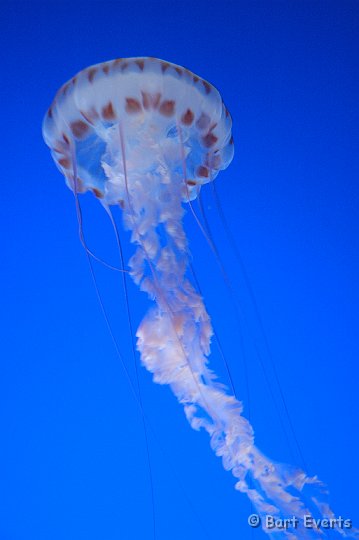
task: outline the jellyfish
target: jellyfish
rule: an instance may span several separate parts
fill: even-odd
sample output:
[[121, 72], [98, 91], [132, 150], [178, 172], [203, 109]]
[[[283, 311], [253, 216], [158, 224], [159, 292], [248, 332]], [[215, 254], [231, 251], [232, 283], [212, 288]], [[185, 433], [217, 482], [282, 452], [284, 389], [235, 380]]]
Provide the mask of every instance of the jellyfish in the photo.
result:
[[[294, 516], [300, 524], [276, 531], [276, 536], [286, 538], [315, 538], [326, 533], [321, 528], [305, 528], [306, 516], [336, 519], [326, 501], [324, 485], [315, 477], [310, 477], [301, 469], [279, 464], [265, 456], [255, 444], [253, 427], [243, 413], [242, 404], [230, 390], [218, 381], [209, 364], [213, 328], [202, 297], [190, 278], [189, 265], [189, 248], [183, 225], [184, 207], [197, 197], [202, 187], [216, 178], [219, 172], [229, 165], [233, 156], [232, 119], [217, 89], [205, 80], [182, 67], [159, 59], [145, 57], [113, 60], [84, 69], [60, 88], [47, 112], [43, 124], [43, 135], [57, 166], [75, 195], [91, 191], [107, 211], [115, 204], [121, 208], [124, 227], [129, 231], [134, 252], [128, 264], [131, 278], [148, 295], [151, 306], [137, 330], [137, 346], [143, 366], [152, 373], [154, 382], [168, 385], [183, 408], [191, 428], [208, 432], [212, 449], [222, 460], [224, 469], [232, 472], [235, 479], [235, 489], [247, 495], [264, 523], [267, 515], [282, 519]], [[337, 527], [337, 532], [344, 536], [354, 536], [353, 530]], [[274, 530], [263, 527], [268, 534]]]

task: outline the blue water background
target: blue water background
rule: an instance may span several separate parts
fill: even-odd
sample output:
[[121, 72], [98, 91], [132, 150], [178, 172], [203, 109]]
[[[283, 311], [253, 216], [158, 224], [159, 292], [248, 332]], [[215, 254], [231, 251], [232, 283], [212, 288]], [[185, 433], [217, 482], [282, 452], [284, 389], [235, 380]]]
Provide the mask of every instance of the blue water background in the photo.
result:
[[[359, 299], [358, 142], [358, 3], [345, 1], [185, 2], [26, 2], [1, 2], [2, 19], [1, 42], [1, 252], [0, 469], [0, 540], [151, 540], [153, 519], [148, 469], [141, 416], [104, 323], [79, 237], [73, 197], [53, 163], [41, 135], [41, 120], [58, 87], [84, 67], [117, 57], [153, 55], [185, 66], [217, 85], [232, 115], [236, 155], [230, 167], [219, 176], [216, 184], [222, 207], [249, 276], [294, 430], [308, 468], [330, 486], [332, 508], [345, 518], [358, 518], [358, 303]], [[206, 434], [192, 432], [169, 389], [151, 383], [151, 377], [140, 367], [140, 380], [145, 410], [156, 432], [148, 435], [154, 487], [157, 540], [264, 538], [259, 529], [252, 533], [246, 522], [251, 507], [245, 497], [233, 490], [233, 479], [210, 450]], [[241, 324], [245, 344], [243, 353], [235, 308], [212, 255], [188, 211], [185, 221], [195, 268], [239, 395], [254, 426], [259, 447], [274, 459], [301, 466], [301, 459], [291, 431], [247, 285], [221, 223], [209, 186], [202, 191], [207, 217], [246, 321]], [[96, 266], [100, 288], [130, 373], [134, 374], [120, 278]], [[115, 245], [111, 230], [96, 200], [84, 196], [84, 223], [89, 244], [102, 256], [116, 262]], [[129, 284], [131, 312], [136, 326], [149, 305], [145, 297]], [[278, 414], [253, 343], [257, 342], [279, 408]], [[213, 365], [226, 383], [225, 369], [214, 346]], [[122, 234], [127, 260], [132, 251], [126, 234]]]

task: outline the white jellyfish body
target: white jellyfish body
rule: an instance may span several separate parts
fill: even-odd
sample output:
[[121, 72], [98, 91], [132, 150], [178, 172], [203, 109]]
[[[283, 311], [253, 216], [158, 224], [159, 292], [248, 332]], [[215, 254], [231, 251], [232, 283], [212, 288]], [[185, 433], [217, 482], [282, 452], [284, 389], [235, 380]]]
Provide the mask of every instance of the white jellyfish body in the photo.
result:
[[[263, 455], [254, 443], [253, 429], [242, 413], [242, 404], [221, 385], [217, 384], [208, 364], [212, 331], [211, 322], [203, 301], [188, 277], [188, 246], [182, 223], [183, 204], [195, 198], [203, 184], [213, 180], [220, 170], [228, 166], [233, 156], [232, 121], [219, 93], [212, 85], [183, 68], [154, 58], [117, 59], [82, 70], [59, 90], [44, 120], [42, 133], [55, 161], [71, 189], [80, 192], [91, 190], [104, 206], [121, 205], [125, 227], [131, 231], [131, 241], [136, 247], [129, 264], [132, 278], [149, 296], [153, 304], [137, 330], [137, 345], [143, 365], [153, 374], [154, 381], [170, 386], [178, 401], [183, 404], [188, 421], [194, 429], [203, 428], [208, 432], [213, 450], [222, 460], [224, 468], [231, 471], [236, 479], [236, 489], [247, 494], [262, 519], [268, 513], [279, 518], [298, 517], [299, 528], [277, 531], [276, 536], [288, 538], [316, 538], [325, 531], [303, 528], [305, 514], [332, 517], [331, 510], [323, 500], [322, 485], [317, 479], [308, 477], [303, 471], [276, 464]], [[351, 531], [339, 530], [347, 537]]]

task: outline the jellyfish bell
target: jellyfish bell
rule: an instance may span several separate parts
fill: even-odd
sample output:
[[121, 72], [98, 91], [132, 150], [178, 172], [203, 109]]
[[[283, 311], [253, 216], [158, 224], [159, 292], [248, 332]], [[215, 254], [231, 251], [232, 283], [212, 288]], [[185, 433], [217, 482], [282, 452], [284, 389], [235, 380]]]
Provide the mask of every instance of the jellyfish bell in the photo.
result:
[[76, 164], [78, 191], [82, 192], [90, 190], [107, 205], [122, 204], [126, 201], [123, 154], [126, 158], [127, 186], [130, 192], [136, 183], [151, 175], [152, 182], [171, 183], [180, 183], [182, 200], [191, 200], [196, 197], [202, 184], [214, 179], [220, 170], [227, 167], [233, 156], [233, 141], [231, 135], [231, 119], [218, 91], [208, 82], [179, 66], [153, 58], [132, 58], [115, 60], [90, 67], [82, 71], [61, 87], [46, 115], [43, 124], [43, 135], [57, 165], [65, 177], [70, 188], [74, 190], [74, 160]]
[[[317, 538], [319, 531], [304, 528], [304, 517], [312, 514], [327, 517], [333, 515], [323, 496], [322, 484], [301, 470], [278, 464], [266, 457], [255, 445], [253, 427], [242, 414], [242, 406], [237, 397], [217, 382], [208, 365], [213, 328], [202, 298], [189, 278], [189, 256], [188, 245], [182, 222], [185, 203], [189, 203], [198, 196], [202, 185], [212, 181], [231, 162], [233, 155], [232, 125], [231, 118], [218, 91], [210, 84], [182, 67], [153, 58], [116, 59], [83, 70], [60, 89], [46, 115], [43, 124], [43, 135], [56, 163], [76, 197], [82, 192], [91, 191], [108, 210], [113, 204], [121, 206], [124, 225], [130, 232], [135, 251], [129, 263], [131, 277], [153, 302], [137, 331], [137, 346], [143, 364], [153, 375], [154, 381], [170, 386], [178, 401], [183, 405], [187, 419], [193, 428], [207, 430], [214, 453], [222, 458], [224, 468], [231, 471], [236, 480], [235, 488], [249, 497], [264, 523], [268, 513], [277, 518], [297, 517], [301, 525], [300, 533], [292, 528], [276, 532], [276, 537], [295, 538]], [[340, 530], [343, 536], [354, 536], [354, 531]]]

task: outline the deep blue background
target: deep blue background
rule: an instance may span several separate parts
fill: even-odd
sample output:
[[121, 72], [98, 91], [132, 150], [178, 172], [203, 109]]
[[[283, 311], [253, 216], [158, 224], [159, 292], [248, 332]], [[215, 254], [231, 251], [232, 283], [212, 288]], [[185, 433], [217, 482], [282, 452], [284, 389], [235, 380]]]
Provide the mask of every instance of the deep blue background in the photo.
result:
[[[329, 485], [334, 511], [352, 520], [358, 517], [358, 381], [358, 109], [358, 2], [331, 1], [245, 2], [1, 2], [1, 228], [1, 351], [0, 540], [113, 540], [152, 539], [151, 497], [141, 416], [132, 396], [99, 309], [86, 258], [78, 238], [74, 201], [41, 138], [41, 120], [58, 87], [83, 67], [117, 57], [152, 55], [183, 65], [217, 85], [233, 117], [236, 154], [232, 165], [218, 177], [217, 187], [225, 213], [250, 278], [297, 439], [309, 469]], [[236, 538], [263, 538], [259, 529], [252, 534], [245, 521], [251, 509], [246, 498], [233, 490], [233, 480], [210, 450], [206, 435], [191, 431], [169, 390], [153, 384], [149, 375], [141, 368], [141, 384], [146, 411], [157, 435], [149, 440], [154, 482], [157, 540]], [[276, 399], [279, 393], [249, 292], [220, 222], [208, 185], [204, 190], [204, 203], [214, 236], [247, 320], [244, 326], [249, 397], [235, 311], [214, 260], [188, 214], [186, 224], [198, 277], [239, 393], [255, 427], [259, 447], [276, 460], [301, 464], [281, 403], [277, 413], [252, 343], [257, 339]], [[120, 278], [96, 266], [100, 286], [131, 374], [133, 370]], [[111, 230], [96, 202], [84, 196], [85, 229], [90, 245], [109, 260], [116, 260]], [[148, 302], [131, 284], [130, 299], [134, 323], [139, 323]], [[225, 373], [217, 353], [212, 356], [216, 371]], [[280, 417], [286, 426], [291, 452], [280, 425]], [[132, 252], [123, 233], [127, 258]]]

